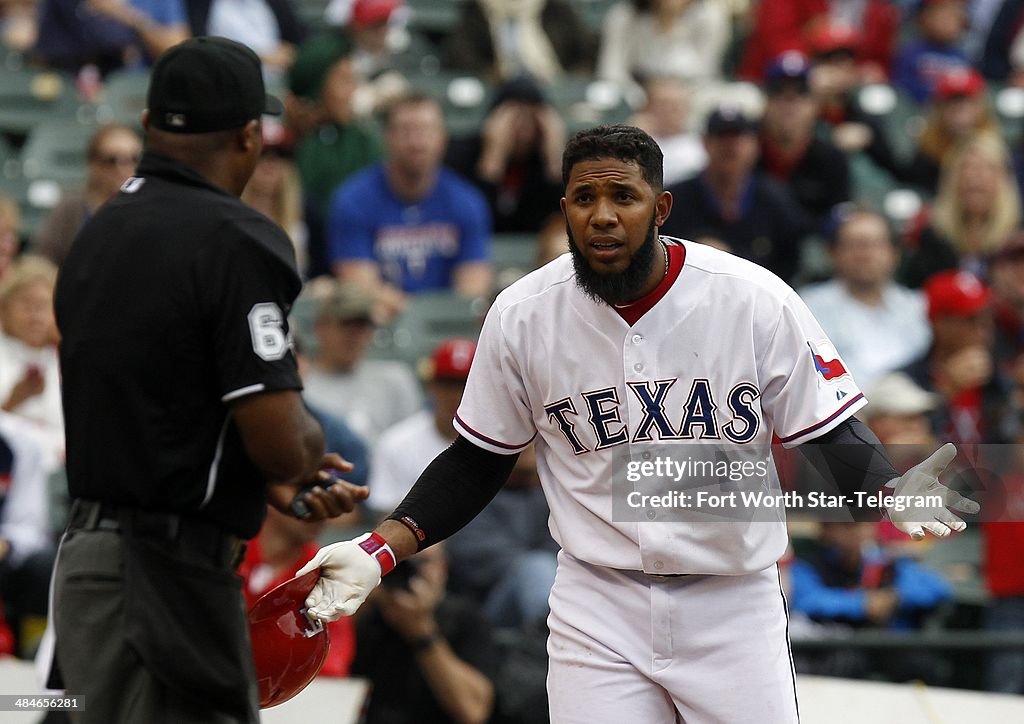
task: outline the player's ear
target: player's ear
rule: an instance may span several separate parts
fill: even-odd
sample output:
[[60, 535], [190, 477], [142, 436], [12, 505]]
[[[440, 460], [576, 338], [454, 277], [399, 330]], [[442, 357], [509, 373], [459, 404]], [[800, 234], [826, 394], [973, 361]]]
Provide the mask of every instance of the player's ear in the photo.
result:
[[563, 217], [566, 217], [566, 199], [567, 198], [563, 197], [560, 200], [560, 207]]
[[671, 193], [667, 191], [661, 191], [656, 198], [655, 211], [655, 226], [661, 227], [669, 216], [671, 211], [673, 200]]
[[144, 109], [141, 113], [140, 119], [143, 130], [148, 130], [149, 126], [150, 114], [148, 109]]

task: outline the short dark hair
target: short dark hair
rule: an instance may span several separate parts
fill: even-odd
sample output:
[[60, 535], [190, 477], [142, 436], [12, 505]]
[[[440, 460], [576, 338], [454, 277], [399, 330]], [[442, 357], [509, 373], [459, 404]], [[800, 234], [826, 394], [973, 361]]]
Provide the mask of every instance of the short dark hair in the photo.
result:
[[428, 92], [416, 89], [410, 89], [396, 98], [386, 105], [383, 114], [383, 123], [385, 128], [390, 126], [398, 109], [413, 106], [428, 104], [433, 105], [443, 112], [443, 107], [440, 100], [436, 97]]
[[583, 161], [599, 159], [613, 159], [637, 164], [645, 181], [657, 192], [663, 191], [663, 153], [652, 137], [639, 128], [625, 125], [605, 125], [579, 131], [570, 138], [563, 153], [562, 170], [563, 184], [567, 186], [573, 167]]
[[899, 247], [899, 241], [895, 233], [890, 220], [883, 212], [868, 203], [858, 201], [854, 202], [841, 202], [833, 207], [823, 223], [822, 232], [828, 248], [833, 249], [837, 246], [842, 232], [849, 222], [858, 217], [866, 216], [878, 219], [885, 227], [890, 244], [895, 247]]

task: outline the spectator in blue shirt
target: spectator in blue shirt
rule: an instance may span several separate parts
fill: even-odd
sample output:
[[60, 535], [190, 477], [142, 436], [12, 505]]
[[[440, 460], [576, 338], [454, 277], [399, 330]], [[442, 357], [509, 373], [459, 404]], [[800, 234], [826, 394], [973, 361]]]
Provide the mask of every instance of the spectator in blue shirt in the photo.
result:
[[447, 143], [442, 109], [436, 100], [424, 94], [411, 94], [395, 102], [388, 110], [385, 121], [386, 160], [353, 175], [338, 188], [331, 201], [328, 219], [328, 249], [334, 272], [340, 279], [359, 282], [378, 290], [384, 307], [396, 312], [403, 306], [405, 295], [432, 290], [451, 290], [463, 296], [476, 297], [490, 293], [493, 277], [489, 244], [491, 221], [485, 198], [471, 184], [441, 164]]
[[932, 98], [936, 82], [943, 73], [953, 68], [966, 68], [971, 65], [961, 45], [969, 24], [965, 0], [918, 0], [915, 6], [917, 37], [903, 45], [898, 52], [892, 74], [893, 84], [910, 95], [918, 104], [924, 104]]
[[167, 49], [190, 37], [187, 13], [183, 0], [42, 0], [39, 10], [39, 34], [35, 53], [49, 65], [74, 72], [87, 65], [95, 65], [103, 74], [121, 67], [145, 67]]
[[[818, 539], [805, 551], [799, 552], [791, 567], [791, 611], [805, 615], [815, 622], [859, 629], [917, 630], [939, 606], [951, 598], [953, 590], [945, 579], [910, 558], [891, 558], [876, 544], [876, 523], [822, 522]], [[895, 680], [921, 679], [934, 684], [941, 675], [941, 665], [937, 658], [909, 651], [896, 656], [888, 654], [876, 660], [863, 651], [859, 656], [852, 652], [843, 659], [842, 671], [835, 671], [825, 659], [812, 660], [804, 666], [815, 673], [829, 673], [857, 677], [880, 671]]]

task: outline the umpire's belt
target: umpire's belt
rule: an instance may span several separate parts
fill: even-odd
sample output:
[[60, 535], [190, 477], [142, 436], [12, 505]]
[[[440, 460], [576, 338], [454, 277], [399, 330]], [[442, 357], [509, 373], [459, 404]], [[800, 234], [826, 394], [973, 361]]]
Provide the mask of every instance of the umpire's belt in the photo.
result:
[[72, 503], [67, 530], [103, 530], [131, 536], [153, 538], [176, 542], [181, 547], [209, 557], [219, 565], [235, 568], [241, 561], [245, 548], [245, 541], [223, 531], [211, 522], [199, 518], [164, 512], [148, 511], [120, 506], [103, 502], [77, 499]]

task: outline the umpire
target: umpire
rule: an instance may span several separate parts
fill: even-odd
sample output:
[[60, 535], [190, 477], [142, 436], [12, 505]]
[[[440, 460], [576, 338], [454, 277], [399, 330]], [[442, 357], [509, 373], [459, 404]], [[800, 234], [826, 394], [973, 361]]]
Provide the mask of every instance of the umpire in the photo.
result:
[[325, 455], [322, 431], [304, 407], [286, 317], [301, 287], [291, 243], [282, 230], [238, 200], [261, 154], [261, 114], [282, 112], [281, 102], [265, 93], [259, 58], [248, 47], [220, 38], [194, 38], [168, 50], [153, 68], [143, 121], [147, 144], [136, 174], [81, 230], [60, 273], [56, 293], [72, 513], [59, 553], [54, 582], [55, 658], [67, 692], [85, 698], [80, 722], [256, 722], [258, 711], [253, 665], [239, 582], [234, 572], [245, 540], [258, 533], [268, 501], [285, 512], [301, 486], [311, 519], [350, 511], [366, 490], [332, 479], [327, 470], [350, 468], [338, 455]]

